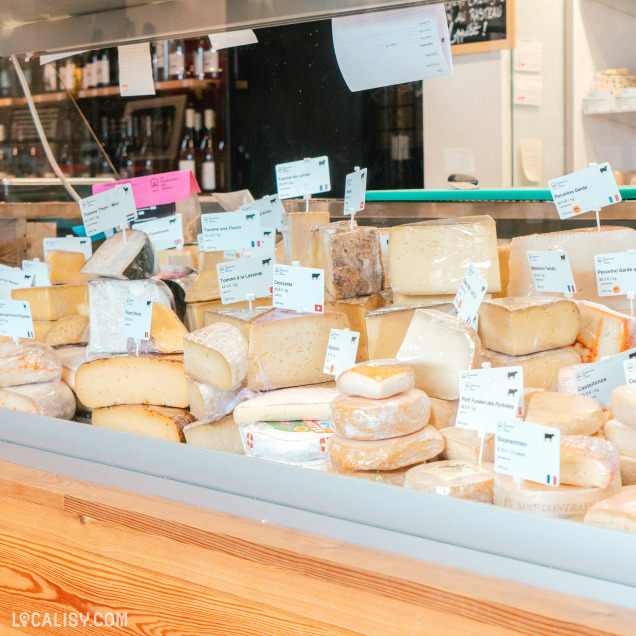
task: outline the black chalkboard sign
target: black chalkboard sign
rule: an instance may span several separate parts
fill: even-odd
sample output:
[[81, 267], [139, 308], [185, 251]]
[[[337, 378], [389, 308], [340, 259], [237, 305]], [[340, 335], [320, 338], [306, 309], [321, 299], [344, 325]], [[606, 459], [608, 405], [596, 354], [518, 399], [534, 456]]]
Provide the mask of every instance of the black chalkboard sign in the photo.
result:
[[450, 39], [454, 54], [471, 53], [514, 48], [514, 0], [460, 0], [445, 3], [445, 7], [449, 28]]

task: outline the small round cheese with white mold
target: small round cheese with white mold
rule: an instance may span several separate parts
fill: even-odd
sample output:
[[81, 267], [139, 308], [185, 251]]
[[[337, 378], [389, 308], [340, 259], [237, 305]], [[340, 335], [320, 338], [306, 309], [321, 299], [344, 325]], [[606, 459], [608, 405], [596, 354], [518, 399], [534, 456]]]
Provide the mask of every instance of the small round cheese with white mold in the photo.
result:
[[337, 388], [346, 395], [375, 399], [385, 399], [410, 390], [414, 388], [414, 371], [410, 367], [390, 366], [378, 366], [363, 364], [351, 368], [341, 374], [337, 380]]

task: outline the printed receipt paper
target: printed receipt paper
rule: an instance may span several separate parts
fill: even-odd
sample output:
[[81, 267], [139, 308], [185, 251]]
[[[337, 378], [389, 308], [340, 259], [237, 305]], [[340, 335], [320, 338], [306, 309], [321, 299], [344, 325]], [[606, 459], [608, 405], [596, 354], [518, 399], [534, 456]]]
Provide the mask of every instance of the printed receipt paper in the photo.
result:
[[452, 60], [448, 28], [444, 5], [435, 5], [385, 11], [332, 19], [332, 29], [335, 52], [341, 72], [349, 88], [353, 92], [452, 74]]

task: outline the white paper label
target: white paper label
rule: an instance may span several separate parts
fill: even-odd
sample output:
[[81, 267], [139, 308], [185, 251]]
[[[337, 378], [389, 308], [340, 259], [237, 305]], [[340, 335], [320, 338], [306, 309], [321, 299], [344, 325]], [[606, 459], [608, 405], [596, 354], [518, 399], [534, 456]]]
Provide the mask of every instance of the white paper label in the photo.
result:
[[258, 212], [260, 215], [261, 224], [263, 228], [273, 228], [278, 231], [282, 231], [282, 220], [285, 209], [278, 195], [271, 195], [245, 205], [241, 206], [240, 210], [247, 212]]
[[50, 286], [51, 284], [48, 275], [48, 268], [46, 263], [38, 260], [22, 260], [22, 271], [32, 276], [32, 286], [37, 287]]
[[543, 70], [543, 42], [540, 40], [524, 40], [518, 39], [514, 51], [514, 71], [520, 71], [541, 73]]
[[153, 300], [137, 296], [128, 295], [126, 298], [123, 331], [124, 336], [138, 340], [148, 340], [150, 336]]
[[541, 106], [543, 102], [543, 79], [541, 74], [531, 75], [515, 72], [513, 76], [513, 102], [515, 105], [528, 106]]
[[523, 370], [521, 366], [513, 367], [486, 368], [477, 370], [460, 372], [460, 398], [456, 421], [456, 426], [495, 434], [497, 421], [523, 415]]
[[588, 212], [598, 210], [606, 206], [619, 203], [622, 199], [611, 168], [610, 164], [606, 162], [553, 180], [548, 182], [560, 219], [567, 219]]
[[453, 303], [458, 315], [465, 324], [470, 327], [473, 323], [475, 319], [480, 305], [486, 293], [488, 285], [486, 281], [475, 266], [471, 263], [466, 273], [458, 291], [454, 299]]
[[366, 196], [367, 168], [365, 168], [346, 175], [344, 203], [344, 214], [347, 215], [356, 213], [364, 209]]
[[636, 357], [634, 358], [629, 358], [623, 362], [626, 382], [628, 384], [636, 384]]
[[598, 292], [599, 296], [610, 296], [623, 295], [636, 292], [636, 251], [634, 252], [622, 252], [607, 254], [598, 254], [594, 256]]
[[22, 338], [34, 338], [34, 332], [33, 323], [31, 315], [30, 304], [24, 301], [12, 300], [7, 299], [5, 300], [0, 300], [0, 336], [4, 336]]
[[258, 214], [254, 212], [235, 211], [222, 213], [201, 215], [201, 221], [204, 251], [223, 251], [228, 249], [235, 250], [243, 249], [248, 251], [252, 248], [261, 247], [262, 235], [260, 219]]
[[142, 43], [118, 46], [119, 72], [119, 79], [120, 93], [122, 97], [145, 95], [155, 95], [155, 88], [153, 78], [152, 62], [150, 52], [150, 42], [144, 42]]
[[0, 299], [11, 299], [11, 290], [22, 288], [31, 287], [33, 282], [34, 277], [33, 274], [27, 273], [18, 268], [11, 267], [0, 264]]
[[268, 229], [263, 229], [261, 232], [262, 239], [259, 246], [248, 248], [250, 249], [228, 250], [224, 250], [224, 258], [229, 259], [236, 259], [241, 258], [244, 256], [249, 256], [261, 258], [269, 258], [271, 263], [275, 264], [275, 241], [276, 231], [272, 228]]
[[286, 199], [330, 191], [331, 187], [328, 156], [314, 158], [275, 165], [277, 188], [279, 199]]
[[574, 293], [577, 291], [567, 253], [554, 251], [528, 251], [527, 256], [529, 264], [533, 277], [536, 290], [542, 292], [550, 292], [563, 293], [567, 292]]
[[318, 313], [324, 313], [324, 270], [297, 266], [289, 266], [276, 264], [274, 268], [273, 291], [273, 306], [301, 312]]
[[227, 48], [251, 44], [258, 42], [255, 32], [249, 28], [244, 30], [223, 32], [209, 35], [209, 37], [212, 47], [217, 51]]
[[560, 432], [558, 428], [539, 425], [517, 420], [499, 420], [497, 424], [495, 443], [495, 471], [519, 479], [524, 479], [553, 486], [560, 486]]
[[222, 304], [227, 304], [245, 301], [249, 295], [253, 294], [255, 298], [259, 298], [271, 296], [273, 292], [273, 272], [274, 264], [271, 257], [263, 258], [242, 258], [228, 263], [220, 263], [216, 265]]
[[616, 100], [617, 104], [616, 105], [617, 110], [623, 112], [630, 112], [636, 110], [636, 88], [624, 88], [621, 90], [621, 94]]
[[137, 218], [137, 212], [131, 185], [124, 184], [80, 200], [80, 209], [87, 236], [92, 236], [121, 226]]
[[355, 365], [360, 334], [349, 330], [342, 330], [332, 329], [330, 333], [323, 371], [323, 373], [338, 376]]
[[136, 230], [141, 230], [147, 234], [157, 250], [164, 250], [179, 246], [184, 244], [183, 228], [182, 223], [182, 216], [180, 213], [173, 216], [165, 217], [153, 220], [133, 224], [132, 228]]
[[584, 101], [584, 112], [587, 114], [598, 114], [615, 112], [617, 109], [617, 99], [614, 91], [608, 90], [610, 91], [591, 91]]
[[612, 389], [625, 384], [625, 361], [636, 359], [636, 347], [594, 363], [577, 366], [574, 372], [574, 381], [576, 393], [595, 399], [603, 406], [609, 407]]
[[61, 238], [44, 238], [43, 243], [44, 259], [51, 251], [61, 250], [82, 253], [87, 261], [92, 255], [92, 243], [89, 237], [63, 237]]

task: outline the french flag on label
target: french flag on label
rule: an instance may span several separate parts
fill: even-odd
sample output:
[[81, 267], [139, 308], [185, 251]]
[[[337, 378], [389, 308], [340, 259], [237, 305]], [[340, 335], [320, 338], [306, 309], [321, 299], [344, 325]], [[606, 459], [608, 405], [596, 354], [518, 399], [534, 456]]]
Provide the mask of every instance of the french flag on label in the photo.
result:
[[557, 486], [556, 476], [552, 476], [548, 474], [546, 483], [549, 485]]
[[620, 194], [616, 194], [618, 195], [614, 195], [614, 197], [610, 196], [609, 198], [609, 202], [612, 203], [620, 202], [622, 200]]
[[251, 241], [251, 247], [259, 247], [262, 245], [262, 241]]
[[567, 291], [572, 293], [576, 293], [577, 290], [576, 289], [574, 286], [575, 285], [569, 285], [568, 283], [567, 287]]
[[27, 337], [30, 338], [34, 338], [34, 332], [32, 332], [28, 331], [27, 333]]

